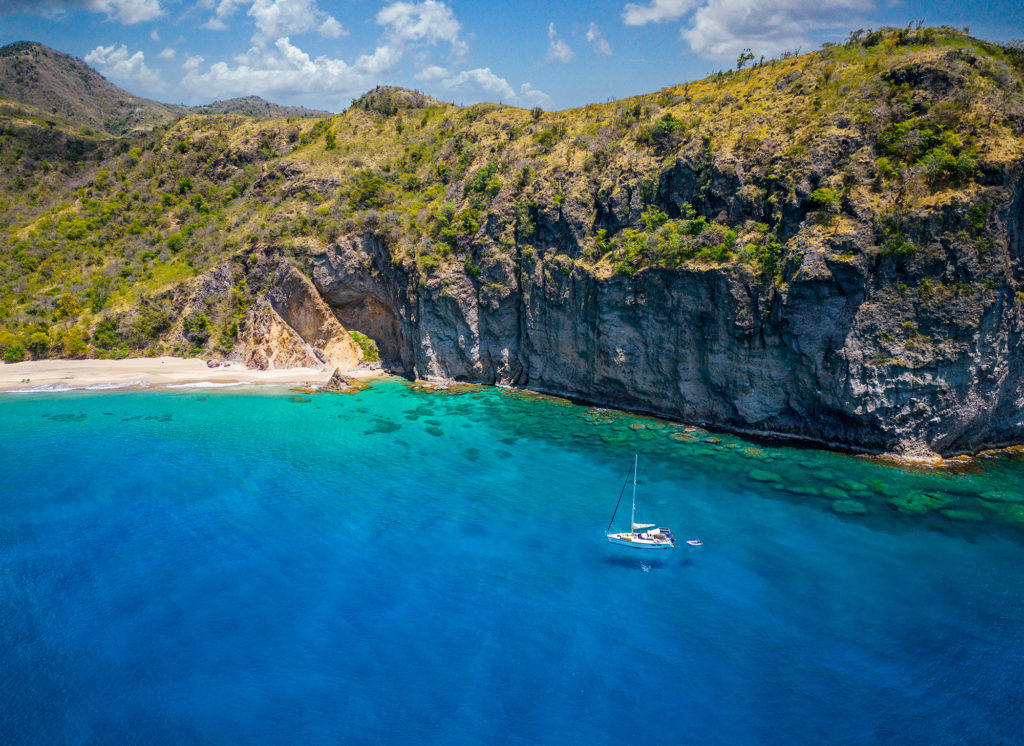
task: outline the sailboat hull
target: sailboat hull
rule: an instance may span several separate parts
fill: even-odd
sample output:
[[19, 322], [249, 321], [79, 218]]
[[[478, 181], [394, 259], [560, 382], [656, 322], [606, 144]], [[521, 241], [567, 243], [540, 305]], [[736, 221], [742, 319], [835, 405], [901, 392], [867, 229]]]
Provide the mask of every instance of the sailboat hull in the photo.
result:
[[674, 548], [674, 544], [671, 540], [657, 539], [650, 539], [638, 534], [623, 533], [621, 534], [607, 534], [606, 537], [610, 543], [622, 546], [627, 546], [635, 549], [650, 550], [668, 550]]

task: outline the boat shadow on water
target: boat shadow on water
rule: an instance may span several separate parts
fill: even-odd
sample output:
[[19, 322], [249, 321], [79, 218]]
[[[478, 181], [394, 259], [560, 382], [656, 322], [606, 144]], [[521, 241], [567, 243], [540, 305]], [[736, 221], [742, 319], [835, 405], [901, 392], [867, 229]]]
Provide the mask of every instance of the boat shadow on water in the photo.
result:
[[601, 559], [609, 565], [630, 569], [640, 569], [646, 572], [652, 569], [662, 569], [671, 566], [688, 566], [693, 564], [693, 560], [688, 557], [678, 560], [669, 561], [654, 559], [634, 557], [616, 556], [608, 556]]

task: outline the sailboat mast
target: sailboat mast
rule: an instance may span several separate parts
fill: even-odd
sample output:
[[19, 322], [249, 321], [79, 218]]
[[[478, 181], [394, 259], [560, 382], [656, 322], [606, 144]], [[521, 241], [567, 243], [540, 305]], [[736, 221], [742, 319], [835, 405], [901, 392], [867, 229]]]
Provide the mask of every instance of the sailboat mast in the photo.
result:
[[631, 522], [630, 531], [635, 533], [635, 502], [636, 492], [637, 474], [638, 454], [635, 453], [634, 473], [632, 499]]

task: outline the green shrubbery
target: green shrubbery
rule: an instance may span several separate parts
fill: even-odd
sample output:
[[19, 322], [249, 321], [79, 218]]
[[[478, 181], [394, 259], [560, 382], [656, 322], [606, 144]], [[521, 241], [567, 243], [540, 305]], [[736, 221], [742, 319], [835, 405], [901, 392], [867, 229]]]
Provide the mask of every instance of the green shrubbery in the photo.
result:
[[685, 212], [692, 217], [669, 219], [660, 209], [650, 208], [641, 215], [642, 230], [626, 229], [613, 241], [612, 267], [617, 274], [630, 274], [649, 266], [677, 267], [691, 260], [721, 262], [736, 256], [738, 234], [734, 229], [709, 221], [703, 216], [692, 216], [692, 209]]
[[25, 357], [25, 352], [21, 344], [15, 343], [5, 347], [2, 355], [4, 362], [13, 363], [22, 361]]
[[371, 338], [366, 335], [354, 330], [349, 330], [349, 335], [357, 344], [360, 348], [363, 360], [370, 362], [378, 362], [381, 358], [377, 343]]
[[492, 198], [498, 194], [503, 184], [496, 174], [497, 172], [497, 165], [492, 162], [477, 171], [472, 178], [467, 184], [464, 191], [466, 196], [476, 195], [480, 195]]
[[353, 184], [347, 196], [349, 206], [355, 209], [366, 208], [378, 208], [391, 201], [390, 185], [374, 171], [364, 170], [356, 173], [353, 179]]
[[638, 137], [638, 141], [651, 147], [656, 151], [663, 154], [671, 152], [677, 149], [685, 133], [685, 124], [668, 112], [655, 123], [641, 132]]
[[962, 183], [975, 177], [978, 171], [975, 146], [965, 143], [959, 134], [942, 124], [918, 118], [912, 118], [895, 123], [877, 135], [877, 145], [880, 152], [884, 154], [878, 161], [878, 174], [884, 178], [894, 178], [898, 172], [894, 161], [921, 167], [925, 179], [932, 187], [945, 183]]

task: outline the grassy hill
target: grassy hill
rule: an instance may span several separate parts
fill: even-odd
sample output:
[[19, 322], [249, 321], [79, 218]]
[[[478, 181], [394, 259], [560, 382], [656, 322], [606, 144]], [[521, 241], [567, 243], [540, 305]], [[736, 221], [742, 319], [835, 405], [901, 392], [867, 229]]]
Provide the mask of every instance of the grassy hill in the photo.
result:
[[57, 118], [75, 124], [84, 131], [104, 132], [118, 137], [171, 122], [183, 113], [186, 108], [167, 105], [134, 96], [114, 86], [82, 61], [34, 42], [19, 42], [0, 48], [0, 99], [31, 105], [44, 117]]
[[191, 107], [193, 112], [201, 114], [235, 114], [248, 116], [261, 119], [281, 119], [294, 117], [317, 118], [331, 116], [331, 112], [320, 110], [314, 110], [299, 106], [283, 106], [269, 102], [257, 96], [247, 96], [219, 101], [203, 106]]
[[[0, 50], [0, 95], [16, 103], [0, 104], [0, 340], [8, 355], [119, 355], [161, 351], [185, 354], [228, 354], [244, 322], [244, 308], [260, 291], [246, 277], [246, 258], [258, 249], [297, 259], [345, 236], [372, 234], [387, 244], [395, 263], [430, 287], [467, 277], [484, 292], [502, 293], [528, 262], [551, 272], [586, 272], [597, 278], [662, 269], [717, 268], [743, 278], [758, 293], [782, 293], [815, 255], [892, 274], [893, 318], [881, 331], [901, 343], [880, 348], [879, 355], [915, 356], [905, 322], [954, 297], [970, 306], [998, 291], [1024, 304], [1010, 257], [994, 230], [1006, 217], [1024, 158], [1024, 95], [1021, 53], [944, 28], [870, 32], [810, 54], [773, 60], [625, 100], [555, 113], [484, 104], [460, 108], [399, 89], [377, 88], [340, 115], [314, 119], [294, 116], [265, 120], [231, 114], [187, 114], [151, 107], [126, 117], [139, 103], [73, 59], [28, 43]], [[181, 298], [199, 293], [205, 304], [201, 334], [181, 315]], [[230, 282], [202, 291], [208, 271], [229, 265]], [[76, 80], [42, 96], [43, 82], [62, 70]]]

